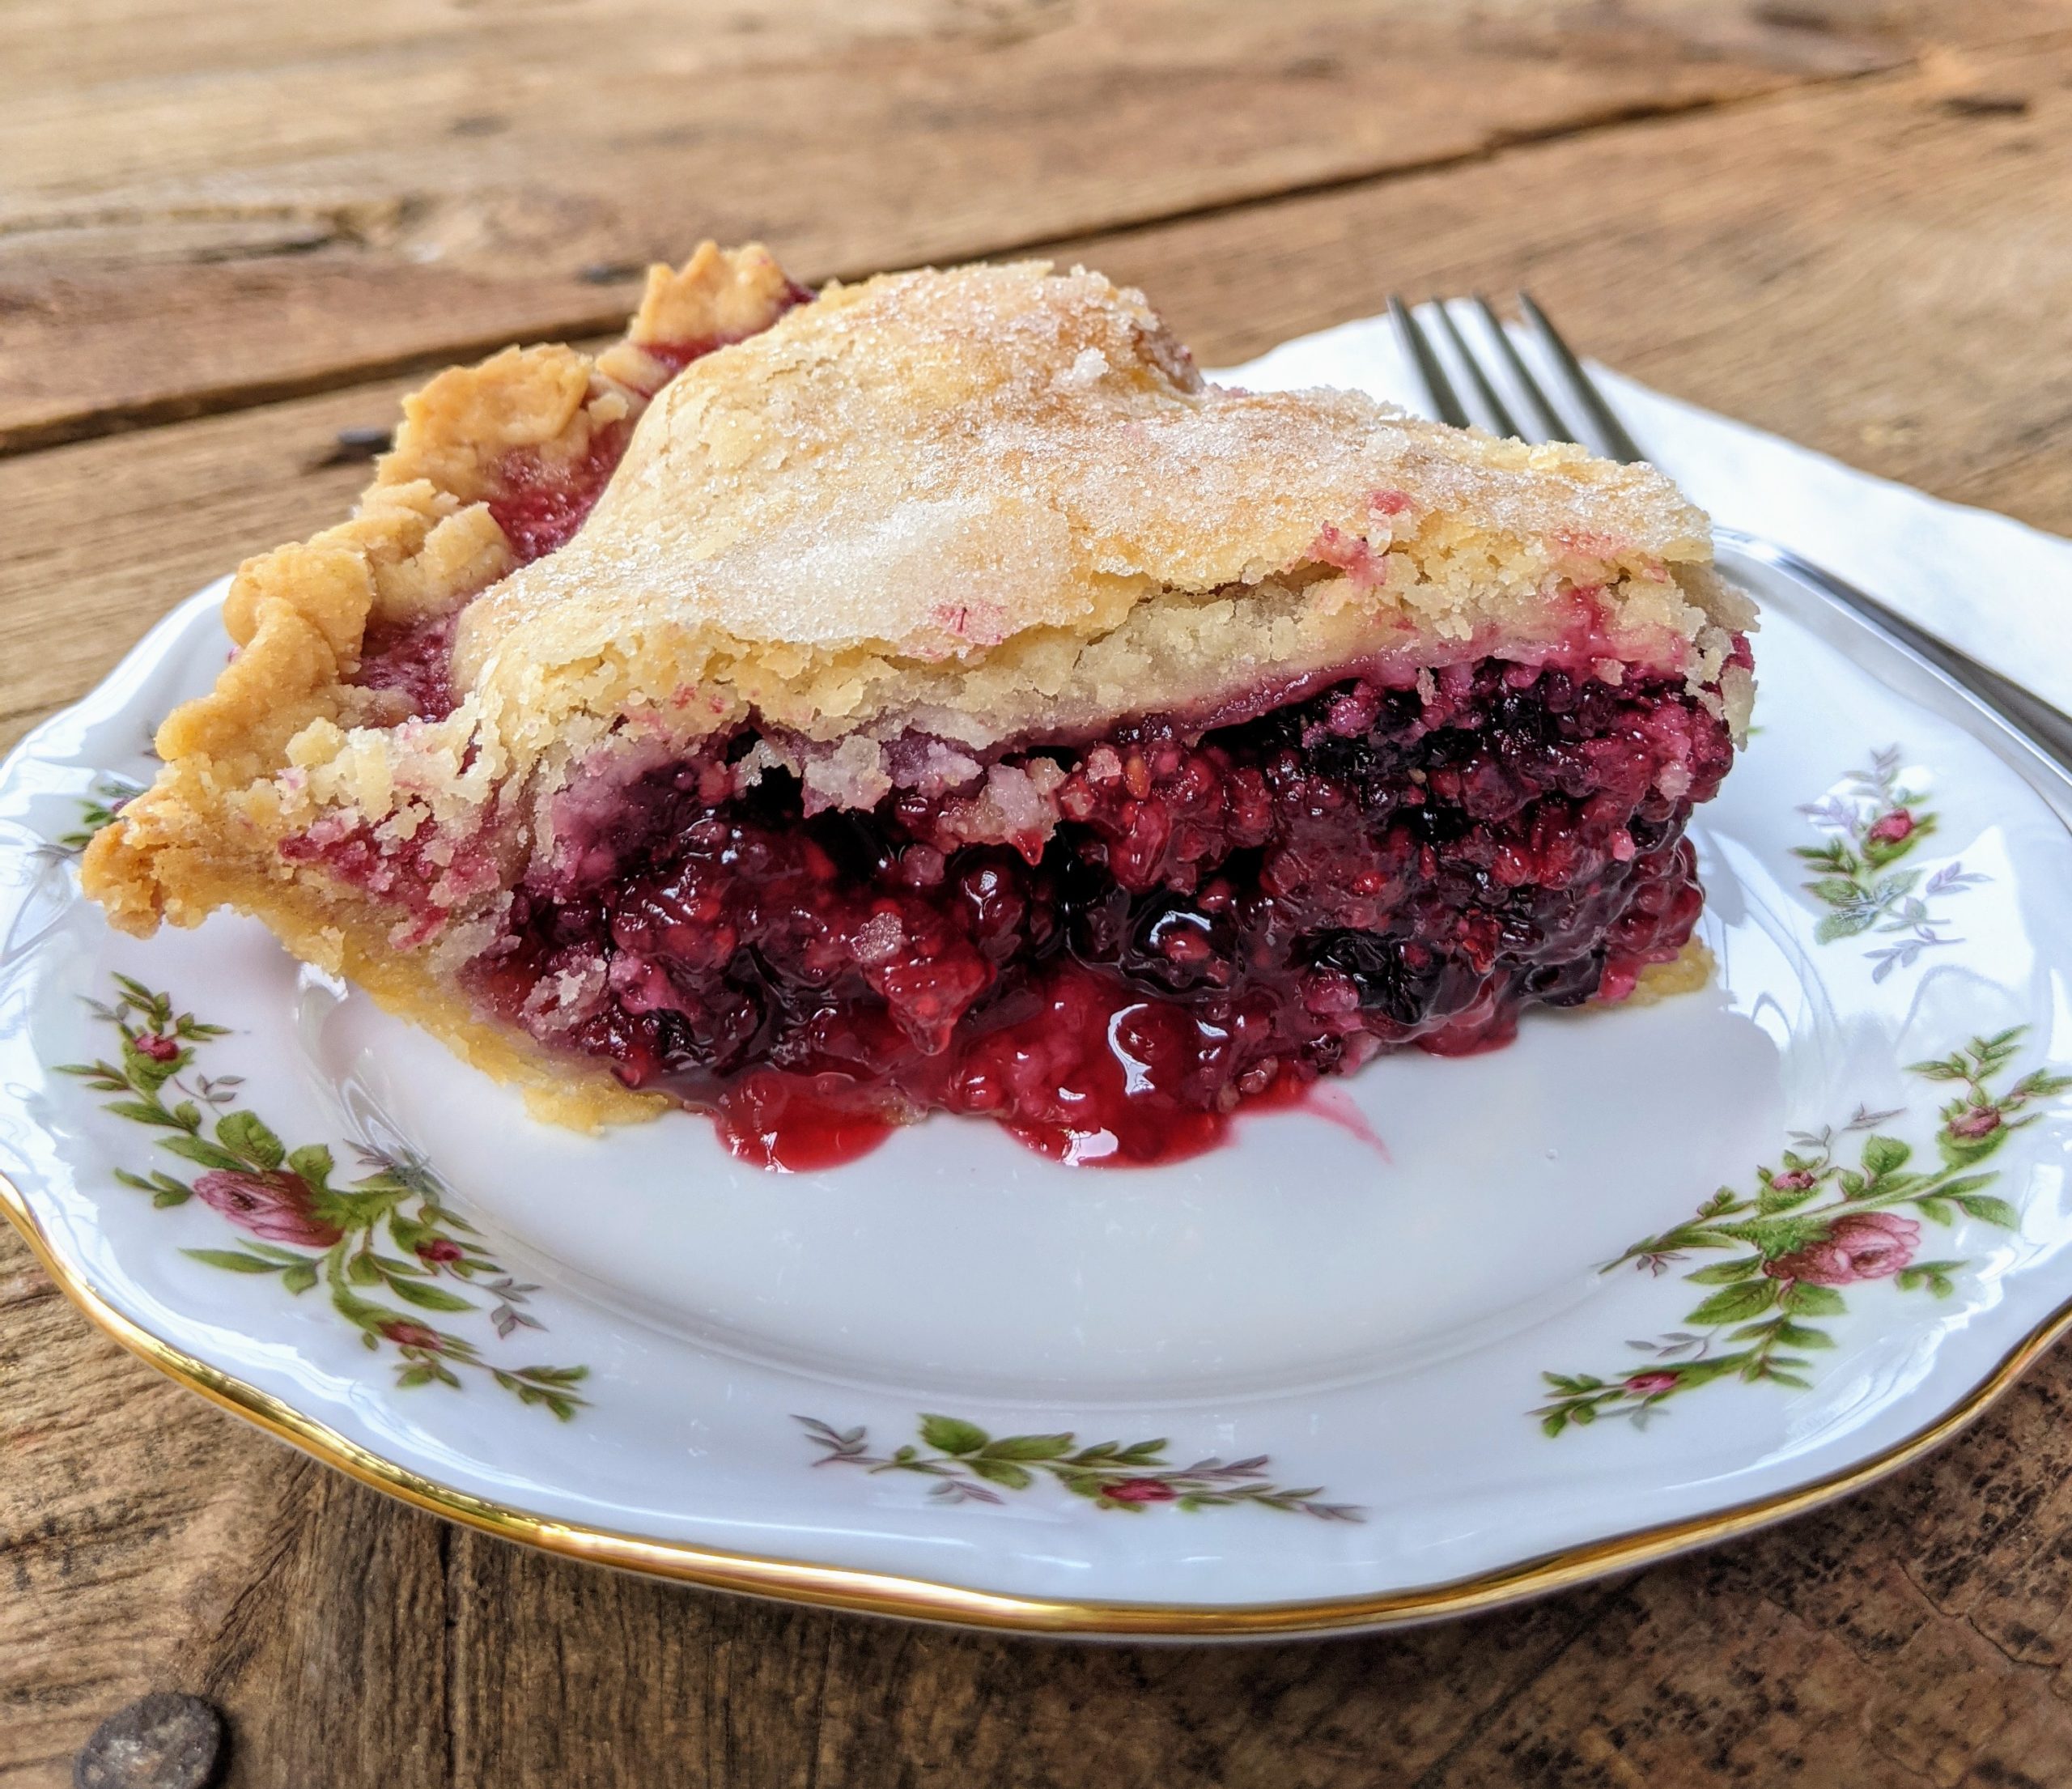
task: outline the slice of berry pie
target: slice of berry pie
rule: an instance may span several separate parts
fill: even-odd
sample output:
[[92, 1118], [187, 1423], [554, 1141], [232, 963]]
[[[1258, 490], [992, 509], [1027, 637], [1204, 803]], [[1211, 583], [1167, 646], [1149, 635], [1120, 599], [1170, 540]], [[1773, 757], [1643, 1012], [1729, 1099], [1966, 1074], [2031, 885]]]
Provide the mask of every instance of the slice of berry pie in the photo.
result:
[[224, 608], [237, 651], [214, 689], [165, 721], [161, 776], [92, 842], [86, 886], [132, 932], [233, 907], [527, 1092], [542, 1115], [585, 1126], [682, 1103], [711, 1112], [738, 1154], [783, 1166], [840, 1160], [931, 1109], [989, 1115], [1043, 1152], [1076, 1162], [1158, 1160], [1209, 1145], [1244, 1101], [1282, 1102], [1387, 1048], [1462, 1054], [1507, 1040], [1527, 1005], [1576, 1006], [1703, 976], [1688, 949], [1701, 899], [1684, 823], [1726, 774], [1750, 703], [1749, 606], [1711, 572], [1707, 523], [1656, 471], [1429, 425], [1346, 392], [1260, 394], [1208, 386], [1138, 293], [1038, 264], [908, 273], [809, 294], [761, 250], [703, 248], [681, 272], [657, 268], [626, 339], [595, 359], [567, 346], [512, 349], [425, 387], [350, 521], [241, 567]]

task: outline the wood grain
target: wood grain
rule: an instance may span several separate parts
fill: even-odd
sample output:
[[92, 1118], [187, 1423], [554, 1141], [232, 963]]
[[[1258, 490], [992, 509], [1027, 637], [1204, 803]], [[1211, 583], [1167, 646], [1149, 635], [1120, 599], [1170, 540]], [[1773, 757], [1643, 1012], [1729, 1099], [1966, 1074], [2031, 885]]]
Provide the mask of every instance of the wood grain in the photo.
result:
[[[1363, 1639], [1221, 1650], [1078, 1647], [913, 1629], [708, 1596], [522, 1552], [397, 1506], [213, 1412], [97, 1336], [4, 1237], [0, 1263], [0, 1789], [57, 1789], [96, 1720], [147, 1689], [187, 1687], [220, 1700], [236, 1730], [232, 1789], [518, 1789], [687, 1784], [737, 1789], [1348, 1789], [1740, 1783], [1847, 1789], [2072, 1783], [2072, 1358], [2051, 1357], [1965, 1438], [1904, 1477], [1819, 1516], [1638, 1576], [1467, 1623]], [[1807, 66], [1773, 91], [1267, 200], [1301, 170], [1233, 154], [1237, 202], [1203, 215], [1064, 240], [1059, 250], [1144, 284], [1211, 363], [1376, 307], [1382, 295], [1530, 283], [1587, 346], [1658, 385], [1930, 488], [2072, 527], [2072, 6], [2020, 17], [2023, 42], [1990, 41], [2013, 14], [1971, 9], [1971, 44], [1844, 81]], [[230, 309], [208, 338], [185, 242], [223, 191], [287, 190], [288, 152], [393, 172], [384, 111], [326, 121], [288, 84], [205, 156], [98, 146], [68, 174], [54, 120], [79, 92], [265, 86], [301, 44], [312, 66], [452, 69], [454, 117], [485, 117], [495, 33], [537, 54], [592, 7], [371, 6], [271, 22], [244, 9], [83, 10], [49, 0], [0, 14], [0, 168], [27, 152], [68, 217], [134, 203], [156, 221], [109, 223], [106, 260], [52, 258], [83, 294], [127, 270], [171, 294], [166, 382], [135, 384], [153, 339], [140, 311], [87, 331], [106, 368], [53, 378], [45, 396], [106, 421], [111, 393], [224, 393], [236, 410], [19, 455], [0, 467], [0, 740], [83, 691], [162, 609], [247, 554], [332, 518], [365, 474], [328, 461], [338, 428], [385, 421], [401, 384], [357, 372], [457, 330], [575, 316], [567, 283], [490, 243], [474, 265], [499, 309], [446, 311], [398, 250], [325, 244], [277, 261], [351, 262], [359, 284], [282, 286], [308, 307], [307, 363], [265, 362], [337, 389], [275, 402], [245, 373], [208, 385], [206, 355], [282, 340], [256, 308]], [[1081, 69], [1126, 70], [1136, 11], [913, 5], [812, 7], [730, 49], [742, 78], [1025, 55], [1068, 35]], [[1037, 81], [999, 124], [992, 159], [923, 176], [889, 151], [881, 185], [940, 200], [979, 249], [1129, 215], [998, 171], [1059, 96]], [[847, 216], [858, 181], [816, 191], [770, 182], [824, 266], [908, 259], [913, 230], [883, 198]], [[1731, 15], [1741, 29], [1904, 45], [1923, 10], [1790, 6]], [[647, 188], [626, 210], [662, 252], [735, 215]], [[1221, 17], [1166, 104], [1204, 92], [1250, 40]], [[1696, 9], [1603, 7], [1562, 14], [1562, 32], [1661, 30]], [[1452, 31], [1521, 29], [1509, 9], [1447, 8]], [[1144, 175], [1131, 206], [1201, 203]], [[56, 108], [25, 133], [15, 108], [41, 91]], [[1255, 147], [1281, 125], [1253, 117], [1236, 135]], [[1286, 6], [1291, 47], [1318, 15]]]
[[262, 0], [222, 0], [205, 28], [162, 0], [100, 0], [75, 37], [70, 7], [48, 0], [0, 16], [0, 451], [311, 391], [525, 338], [563, 337], [608, 327], [643, 262], [711, 236], [771, 240], [808, 278], [983, 253], [1478, 155], [1501, 145], [1907, 64], [1928, 44], [2004, 44], [2062, 21], [2059, 0], [1821, 0], [1815, 5], [1723, 6], [1711, 0], [1563, 0], [1476, 6], [1391, 0], [823, 0], [773, 14], [731, 0], [505, 0], [431, 8], [398, 0], [325, 14]]
[[[1052, 247], [1145, 287], [1206, 363], [1235, 362], [1293, 334], [1375, 311], [1392, 288], [1416, 295], [1531, 283], [1580, 344], [1662, 388], [1957, 500], [1987, 501], [2044, 527], [2072, 532], [2072, 310], [2058, 298], [2072, 282], [2072, 12], [2059, 37], [1966, 58], [1957, 91], [2019, 100], [2022, 111], [1953, 108], [1951, 69], [1905, 71], [1507, 151], [1489, 159]], [[0, 746], [88, 688], [163, 609], [253, 553], [334, 520], [365, 477], [363, 467], [330, 463], [338, 428], [388, 423], [408, 380], [391, 380], [2, 460], [0, 600]], [[58, 592], [68, 624], [51, 625]]]

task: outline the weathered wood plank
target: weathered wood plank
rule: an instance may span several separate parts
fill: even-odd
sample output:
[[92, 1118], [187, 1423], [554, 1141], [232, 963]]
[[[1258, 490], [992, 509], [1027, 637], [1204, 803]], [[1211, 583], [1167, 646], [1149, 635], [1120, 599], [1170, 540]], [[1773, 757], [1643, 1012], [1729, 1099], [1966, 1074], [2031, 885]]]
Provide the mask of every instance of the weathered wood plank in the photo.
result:
[[1730, 9], [1703, 0], [1473, 9], [1371, 0], [1112, 0], [1099, 6], [1058, 0], [817, 0], [796, 19], [719, 0], [576, 0], [541, 6], [286, 8], [244, 0], [206, 9], [207, 25], [156, 0], [106, 0], [90, 11], [45, 2], [0, 21], [0, 451], [306, 392], [524, 338], [605, 328], [641, 262], [711, 236], [770, 239], [807, 278], [956, 257], [1479, 154], [1497, 145], [1901, 65], [1935, 40], [1989, 43], [2066, 23], [2063, 0], [1842, 0]]

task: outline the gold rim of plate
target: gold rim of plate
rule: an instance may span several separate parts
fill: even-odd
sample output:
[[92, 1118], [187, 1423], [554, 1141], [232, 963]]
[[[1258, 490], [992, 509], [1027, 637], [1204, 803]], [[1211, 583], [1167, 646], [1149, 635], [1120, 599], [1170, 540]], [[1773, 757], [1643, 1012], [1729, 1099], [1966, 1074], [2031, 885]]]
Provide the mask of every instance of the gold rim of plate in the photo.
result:
[[482, 1499], [427, 1478], [358, 1444], [276, 1398], [172, 1346], [116, 1309], [57, 1255], [17, 1187], [0, 1174], [0, 1205], [59, 1290], [103, 1332], [185, 1387], [350, 1477], [418, 1508], [506, 1540], [571, 1557], [713, 1588], [810, 1605], [966, 1627], [1093, 1637], [1195, 1639], [1288, 1637], [1406, 1625], [1487, 1610], [1735, 1536], [1820, 1506], [1870, 1485], [1921, 1457], [1972, 1423], [2072, 1325], [2072, 1298], [2054, 1309], [1947, 1413], [1869, 1459], [1785, 1492], [1713, 1513], [1576, 1546], [1435, 1587], [1343, 1598], [1231, 1605], [1060, 1600], [990, 1592], [898, 1575], [661, 1541], [561, 1521]]

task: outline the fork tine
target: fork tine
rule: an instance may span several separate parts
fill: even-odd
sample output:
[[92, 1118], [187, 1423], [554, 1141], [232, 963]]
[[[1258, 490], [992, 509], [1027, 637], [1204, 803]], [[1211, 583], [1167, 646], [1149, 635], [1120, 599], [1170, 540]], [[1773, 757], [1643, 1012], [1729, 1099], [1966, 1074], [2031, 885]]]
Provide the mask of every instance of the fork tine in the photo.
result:
[[1522, 438], [1522, 432], [1485, 372], [1480, 359], [1471, 347], [1452, 314], [1450, 303], [1441, 299], [1434, 305], [1439, 319], [1465, 368], [1477, 397], [1488, 414], [1495, 432], [1501, 436]]
[[1646, 455], [1618, 419], [1570, 349], [1529, 294], [1521, 291], [1518, 295], [1521, 311], [1532, 332], [1569, 385], [1604, 448], [1613, 458], [1628, 463], [1645, 460]]
[[1388, 312], [1416, 372], [1424, 386], [1433, 413], [1438, 421], [1458, 427], [1472, 427], [1471, 419], [1461, 404], [1449, 377], [1420, 325], [1399, 295], [1391, 294], [1387, 300]]
[[1574, 441], [1575, 433], [1554, 407], [1543, 389], [1518, 352], [1502, 321], [1484, 295], [1478, 292], [1471, 300], [1485, 325], [1489, 337], [1502, 357], [1514, 383], [1537, 419], [1539, 440]]

